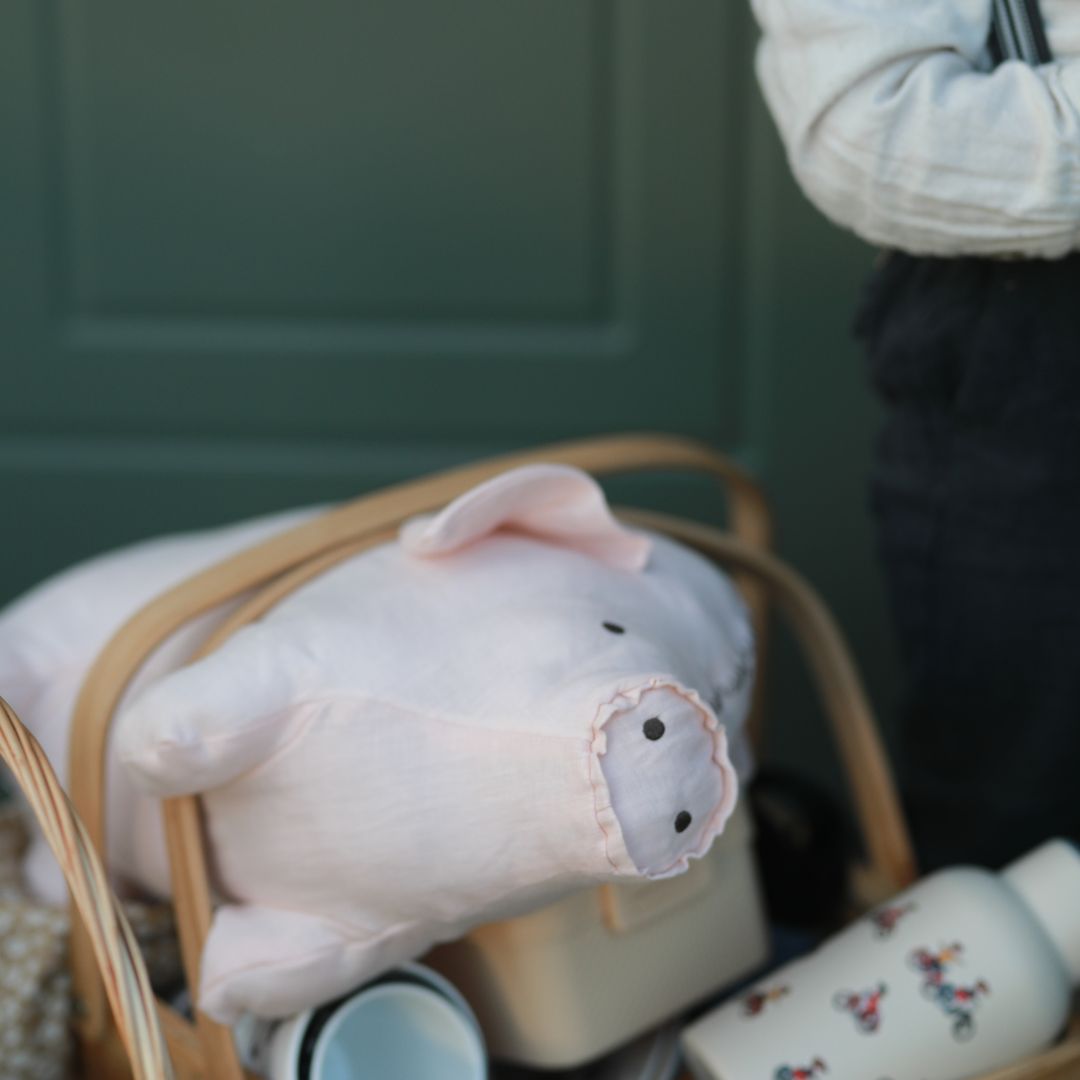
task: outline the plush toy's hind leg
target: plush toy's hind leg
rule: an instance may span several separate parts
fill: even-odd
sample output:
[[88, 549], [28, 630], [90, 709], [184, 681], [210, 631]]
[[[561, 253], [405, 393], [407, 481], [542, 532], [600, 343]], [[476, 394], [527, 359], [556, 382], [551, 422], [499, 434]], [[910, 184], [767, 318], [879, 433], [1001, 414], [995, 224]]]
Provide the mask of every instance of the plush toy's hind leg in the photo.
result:
[[313, 1001], [328, 1001], [356, 987], [383, 968], [382, 955], [389, 941], [398, 939], [397, 932], [371, 937], [357, 936], [354, 931], [314, 916], [253, 905], [227, 905], [216, 911], [203, 953], [199, 1008], [218, 1021], [231, 1025], [245, 1011], [263, 1017], [287, 1017], [308, 1008]]

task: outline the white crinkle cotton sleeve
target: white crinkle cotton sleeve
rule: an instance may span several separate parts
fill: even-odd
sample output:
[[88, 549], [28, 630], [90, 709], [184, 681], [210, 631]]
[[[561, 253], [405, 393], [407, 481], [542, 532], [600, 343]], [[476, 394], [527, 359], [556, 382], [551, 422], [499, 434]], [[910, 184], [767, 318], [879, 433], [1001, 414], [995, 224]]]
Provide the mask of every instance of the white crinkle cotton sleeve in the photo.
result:
[[869, 241], [917, 254], [1063, 256], [1080, 246], [1080, 57], [1034, 68], [1010, 61], [989, 72], [982, 67], [991, 18], [991, 0], [752, 0], [764, 36], [758, 54], [758, 75], [796, 177], [809, 198], [829, 217]]

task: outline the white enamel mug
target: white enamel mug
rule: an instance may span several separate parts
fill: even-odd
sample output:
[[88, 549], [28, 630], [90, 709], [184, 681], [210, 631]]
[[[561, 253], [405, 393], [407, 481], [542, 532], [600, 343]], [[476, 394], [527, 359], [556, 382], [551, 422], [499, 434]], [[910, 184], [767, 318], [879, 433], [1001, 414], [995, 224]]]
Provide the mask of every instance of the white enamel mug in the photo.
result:
[[427, 1080], [487, 1080], [487, 1066], [483, 1035], [465, 999], [448, 980], [420, 964], [406, 963], [342, 998], [284, 1021], [270, 1022], [247, 1017], [234, 1029], [243, 1064], [271, 1080]]

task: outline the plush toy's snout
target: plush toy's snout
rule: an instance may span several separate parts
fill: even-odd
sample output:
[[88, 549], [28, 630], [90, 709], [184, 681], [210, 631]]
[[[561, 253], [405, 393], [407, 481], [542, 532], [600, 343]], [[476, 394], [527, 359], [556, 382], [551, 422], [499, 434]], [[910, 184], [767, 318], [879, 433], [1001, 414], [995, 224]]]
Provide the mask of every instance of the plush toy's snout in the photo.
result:
[[684, 869], [688, 858], [704, 852], [731, 812], [737, 795], [737, 778], [728, 758], [725, 734], [714, 713], [694, 692], [657, 676], [615, 696], [605, 708], [598, 759], [610, 797], [610, 808], [635, 871], [651, 877], [665, 877]]

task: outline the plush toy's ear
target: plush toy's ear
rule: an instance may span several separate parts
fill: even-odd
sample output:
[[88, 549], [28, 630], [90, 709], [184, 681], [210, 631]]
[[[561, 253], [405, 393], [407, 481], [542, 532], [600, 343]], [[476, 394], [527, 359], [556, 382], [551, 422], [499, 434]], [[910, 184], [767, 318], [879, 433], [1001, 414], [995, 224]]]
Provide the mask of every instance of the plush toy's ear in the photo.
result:
[[651, 545], [646, 537], [626, 529], [612, 516], [601, 488], [586, 472], [567, 466], [548, 464], [522, 466], [495, 477], [457, 498], [437, 515], [414, 518], [403, 526], [399, 537], [405, 550], [416, 556], [436, 556], [454, 552], [502, 528], [522, 533], [577, 550], [620, 569], [639, 571], [646, 565]]
[[156, 681], [118, 715], [115, 737], [119, 758], [140, 789], [161, 798], [206, 791], [221, 785], [267, 759], [306, 722], [310, 710], [296, 705], [309, 661], [302, 650], [274, 640], [261, 625], [245, 627], [215, 652]]

